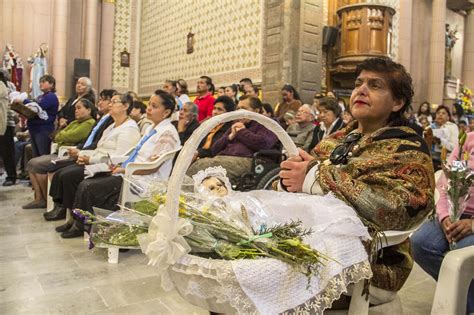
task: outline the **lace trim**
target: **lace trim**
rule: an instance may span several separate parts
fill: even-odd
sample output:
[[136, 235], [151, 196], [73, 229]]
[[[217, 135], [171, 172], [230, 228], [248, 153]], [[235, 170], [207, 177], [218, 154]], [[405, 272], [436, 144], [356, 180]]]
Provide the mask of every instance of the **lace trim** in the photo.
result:
[[[178, 264], [173, 265], [172, 270], [172, 276], [176, 286], [181, 294], [194, 296], [207, 301], [206, 307], [211, 308], [211, 311], [245, 314], [257, 313], [255, 306], [241, 288], [233, 271], [231, 262], [219, 260], [207, 259], [190, 255], [186, 255]], [[369, 261], [364, 261], [344, 269], [341, 273], [335, 276], [329, 280], [326, 287], [315, 296], [304, 303], [290, 310], [285, 311], [283, 314], [303, 314], [311, 312], [313, 314], [323, 314], [324, 310], [331, 307], [332, 303], [336, 300], [340, 298], [341, 294], [346, 293], [350, 284], [356, 283], [363, 279], [368, 279], [372, 277], [372, 273]], [[227, 302], [233, 310], [218, 308], [222, 307]], [[209, 304], [210, 299], [215, 299], [215, 303]]]
[[[207, 304], [211, 311], [228, 313], [229, 312], [241, 314], [249, 314], [256, 313], [256, 309], [253, 303], [241, 288], [233, 271], [232, 264], [230, 261], [207, 259], [191, 255], [187, 255], [177, 263], [173, 265], [171, 269], [173, 271], [172, 276], [176, 286], [181, 294], [195, 296], [205, 300], [209, 303], [209, 299], [215, 299], [215, 303], [212, 304], [217, 308], [213, 309], [212, 305]], [[219, 308], [224, 306], [225, 303], [229, 303], [233, 310]], [[174, 272], [182, 274], [178, 275]]]
[[333, 277], [328, 283], [325, 289], [304, 303], [290, 310], [285, 311], [281, 314], [305, 314], [309, 313], [314, 314], [323, 314], [324, 310], [331, 307], [332, 303], [340, 298], [343, 293], [347, 293], [349, 285], [358, 282], [363, 279], [370, 279], [372, 275], [370, 264], [367, 260], [356, 264], [344, 269], [341, 273]]

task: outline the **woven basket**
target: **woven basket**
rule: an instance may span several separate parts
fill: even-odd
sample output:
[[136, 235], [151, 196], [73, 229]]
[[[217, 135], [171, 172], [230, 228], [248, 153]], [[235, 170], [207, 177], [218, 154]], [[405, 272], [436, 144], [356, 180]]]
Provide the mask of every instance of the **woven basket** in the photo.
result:
[[[233, 112], [224, 114], [211, 118], [203, 123], [192, 135], [184, 146], [179, 155], [170, 178], [166, 199], [165, 211], [173, 218], [175, 223], [178, 217], [178, 204], [180, 193], [180, 188], [187, 170], [191, 163], [194, 153], [204, 137], [216, 126], [226, 122], [244, 118], [256, 121], [264, 126], [275, 134], [288, 152], [290, 156], [294, 156], [298, 155], [298, 149], [286, 132], [278, 123], [260, 114], [243, 110]], [[235, 313], [236, 311], [229, 303], [229, 301], [224, 301], [218, 297], [205, 299], [197, 294], [189, 294], [186, 290], [186, 279], [192, 278], [195, 281], [201, 282], [203, 287], [218, 286], [222, 285], [222, 279], [218, 280], [216, 274], [225, 270], [231, 270], [231, 262], [224, 260], [213, 260], [187, 254], [170, 268], [170, 274], [175, 286], [182, 296], [191, 303], [215, 312], [226, 313]], [[235, 277], [230, 276], [225, 286], [233, 286], [237, 290], [241, 290]], [[218, 293], [219, 289], [214, 291]]]
[[30, 109], [30, 108], [19, 102], [12, 102], [10, 106], [11, 109], [20, 114], [28, 119], [33, 119], [38, 117], [37, 113]]

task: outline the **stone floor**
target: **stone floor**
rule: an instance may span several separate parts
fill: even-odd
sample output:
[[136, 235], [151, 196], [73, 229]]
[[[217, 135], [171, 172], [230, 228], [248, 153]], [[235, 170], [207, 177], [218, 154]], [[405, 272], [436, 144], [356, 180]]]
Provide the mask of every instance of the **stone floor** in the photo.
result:
[[[0, 187], [0, 314], [16, 314], [20, 313], [39, 314], [127, 313], [134, 314], [208, 314], [208, 312], [189, 304], [175, 292], [166, 293], [161, 288], [154, 268], [147, 266], [145, 257], [136, 250], [120, 254], [120, 262], [116, 265], [107, 263], [105, 250], [89, 251], [83, 239], [62, 240], [54, 230], [58, 222], [45, 222], [42, 216], [42, 210], [22, 210], [20, 206], [32, 200], [32, 190], [24, 183], [11, 187]], [[369, 314], [429, 314], [435, 288], [435, 282], [417, 266], [395, 301], [386, 305], [371, 308]], [[327, 314], [344, 314], [347, 312], [331, 311]]]

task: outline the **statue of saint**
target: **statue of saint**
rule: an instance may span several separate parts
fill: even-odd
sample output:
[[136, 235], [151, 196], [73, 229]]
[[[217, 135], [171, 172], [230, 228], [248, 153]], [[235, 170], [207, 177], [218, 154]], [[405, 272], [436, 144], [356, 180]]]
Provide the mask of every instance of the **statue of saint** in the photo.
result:
[[458, 39], [456, 36], [457, 32], [457, 27], [453, 30], [450, 29], [450, 25], [449, 24], [445, 24], [445, 77], [447, 78], [451, 78], [452, 72], [451, 73], [452, 63], [452, 58], [451, 53], [453, 48], [455, 44]]

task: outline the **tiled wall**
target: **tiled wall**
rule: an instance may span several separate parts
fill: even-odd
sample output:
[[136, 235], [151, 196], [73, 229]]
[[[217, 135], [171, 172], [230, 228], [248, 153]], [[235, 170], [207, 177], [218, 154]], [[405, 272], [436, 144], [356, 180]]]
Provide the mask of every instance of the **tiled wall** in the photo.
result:
[[[187, 80], [191, 90], [195, 89], [195, 80], [202, 75], [211, 76], [216, 86], [238, 82], [240, 78], [250, 77], [256, 82], [261, 82], [261, 75], [263, 11], [263, 0], [221, 0], [217, 1], [207, 0], [192, 1], [188, 0], [173, 0], [165, 1], [143, 0], [141, 8], [141, 26], [139, 43], [140, 47], [139, 52], [138, 91], [139, 95], [149, 95], [167, 79], [183, 78]], [[132, 72], [127, 68], [120, 67], [119, 54], [127, 46], [129, 53], [134, 39], [130, 32], [131, 24], [132, 4], [130, 0], [116, 0], [113, 81], [115, 87], [130, 86]], [[191, 31], [195, 34], [194, 53], [186, 54], [187, 34]], [[136, 56], [131, 56], [132, 63]]]
[[[116, 0], [115, 5], [115, 13], [113, 49], [112, 80], [113, 88], [121, 90], [129, 90], [129, 85], [130, 75], [129, 68], [120, 66], [120, 54], [125, 48], [130, 54], [131, 50], [131, 34], [130, 36], [131, 28], [131, 19], [132, 9], [130, 0]], [[133, 54], [131, 57], [133, 61]]]

